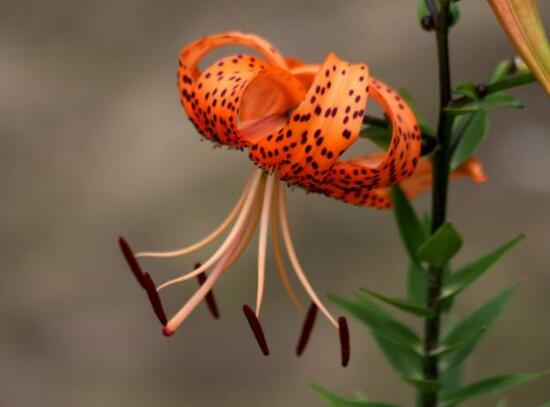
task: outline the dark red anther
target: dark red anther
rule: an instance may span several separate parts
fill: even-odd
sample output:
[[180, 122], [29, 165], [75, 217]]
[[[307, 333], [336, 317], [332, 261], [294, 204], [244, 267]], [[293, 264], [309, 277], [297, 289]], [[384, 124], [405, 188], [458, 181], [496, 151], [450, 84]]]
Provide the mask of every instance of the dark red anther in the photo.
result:
[[347, 321], [345, 317], [340, 317], [338, 320], [339, 335], [341, 350], [341, 362], [343, 367], [346, 367], [348, 365], [350, 357], [350, 342], [349, 331]]
[[144, 274], [132, 250], [125, 239], [123, 237], [119, 237], [119, 245], [127, 263], [138, 282], [142, 288], [146, 289], [144, 282]]
[[[219, 319], [219, 313], [216, 301], [215, 300], [212, 289], [206, 294], [205, 299], [206, 303], [210, 312], [215, 319]], [[196, 276], [200, 286], [202, 286], [206, 280], [206, 273], [202, 273]], [[195, 266], [195, 270], [199, 268], [201, 265], [200, 263], [196, 263]]]
[[296, 355], [301, 357], [309, 340], [311, 332], [312, 332], [316, 318], [318, 309], [315, 303], [311, 303], [309, 308], [305, 319], [303, 324], [301, 334], [296, 349]]
[[252, 309], [247, 305], [243, 305], [243, 311], [253, 333], [262, 352], [265, 356], [269, 355], [269, 351], [268, 346], [263, 330], [259, 321], [256, 315]]
[[155, 314], [163, 326], [167, 324], [167, 318], [164, 310], [162, 304], [161, 300], [154, 283], [152, 279], [148, 273], [144, 273], [143, 276], [144, 289], [146, 290], [148, 297]]

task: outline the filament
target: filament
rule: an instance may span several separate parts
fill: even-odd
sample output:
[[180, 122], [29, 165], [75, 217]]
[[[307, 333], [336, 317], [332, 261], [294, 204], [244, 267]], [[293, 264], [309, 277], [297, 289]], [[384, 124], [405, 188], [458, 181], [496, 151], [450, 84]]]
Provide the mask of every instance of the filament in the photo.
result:
[[270, 208], [272, 199], [275, 176], [268, 176], [267, 179], [264, 192], [260, 223], [258, 253], [258, 276], [257, 289], [256, 312], [256, 316], [259, 317], [264, 292], [265, 280], [265, 265], [266, 259], [267, 239], [269, 222]]
[[297, 258], [295, 250], [289, 228], [287, 214], [286, 205], [284, 197], [284, 187], [281, 183], [279, 190], [279, 213], [282, 232], [289, 259], [299, 280], [311, 299], [319, 309], [334, 326], [338, 328], [338, 323], [322, 303], [313, 289], [306, 276]]
[[166, 258], [182, 256], [192, 253], [204, 247], [220, 236], [229, 226], [235, 219], [243, 206], [246, 197], [250, 189], [253, 177], [251, 177], [247, 182], [243, 191], [236, 204], [227, 217], [212, 233], [198, 242], [184, 248], [172, 251], [160, 251], [140, 252], [136, 253], [135, 257], [147, 257]]
[[304, 313], [304, 307], [292, 287], [286, 271], [281, 252], [280, 234], [279, 227], [280, 229], [278, 218], [278, 206], [279, 184], [280, 182], [277, 178], [275, 181], [274, 192], [272, 200], [271, 225], [271, 237], [275, 261], [280, 279], [282, 283], [286, 293], [291, 301], [296, 307], [300, 313]]
[[254, 175], [251, 186], [245, 201], [241, 212], [231, 231], [225, 241], [213, 255], [200, 267], [193, 271], [177, 278], [168, 281], [159, 286], [158, 291], [176, 283], [182, 282], [195, 277], [199, 274], [205, 271], [215, 263], [231, 246], [238, 238], [242, 231], [251, 209], [252, 205], [254, 202], [260, 181], [263, 181], [263, 170], [257, 170]]

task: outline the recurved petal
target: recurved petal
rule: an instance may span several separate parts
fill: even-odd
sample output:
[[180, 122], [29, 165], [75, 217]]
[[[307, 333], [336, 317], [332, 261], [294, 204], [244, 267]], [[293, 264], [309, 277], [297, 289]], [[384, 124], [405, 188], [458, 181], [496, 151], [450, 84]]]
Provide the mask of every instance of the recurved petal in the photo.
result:
[[384, 155], [377, 154], [366, 158], [352, 159], [338, 162], [332, 169], [329, 181], [342, 188], [351, 189], [355, 188], [372, 189], [389, 186], [399, 182], [413, 174], [421, 152], [421, 133], [414, 114], [412, 110], [399, 94], [382, 82], [373, 78], [369, 90], [369, 95], [384, 108], [386, 115], [392, 126], [392, 135], [390, 147]]
[[[330, 170], [344, 151], [357, 139], [365, 109], [368, 94], [369, 74], [366, 65], [359, 64], [353, 65], [338, 59], [334, 54], [330, 54], [316, 72], [312, 83], [304, 99], [292, 114], [287, 125], [251, 147], [251, 158], [258, 163], [267, 163], [269, 168], [277, 168], [281, 179], [307, 187], [322, 183]], [[303, 75], [311, 75], [314, 68], [310, 66], [303, 66]], [[291, 71], [299, 79], [299, 67]]]

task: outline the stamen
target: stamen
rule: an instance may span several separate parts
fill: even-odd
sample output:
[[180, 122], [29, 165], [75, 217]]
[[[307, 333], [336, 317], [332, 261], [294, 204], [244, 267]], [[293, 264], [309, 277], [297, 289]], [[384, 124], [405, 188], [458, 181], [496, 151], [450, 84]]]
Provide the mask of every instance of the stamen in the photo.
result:
[[265, 266], [266, 256], [267, 238], [270, 210], [275, 176], [268, 176], [266, 183], [263, 200], [263, 204], [260, 223], [258, 255], [258, 276], [257, 289], [256, 312], [256, 316], [259, 317], [264, 292], [265, 278]]
[[[201, 286], [170, 320], [168, 322], [163, 330], [163, 335], [172, 334], [200, 303], [212, 289], [215, 283], [225, 269], [227, 263], [233, 254], [237, 246], [239, 240], [242, 236], [243, 231], [241, 227], [228, 249], [224, 253], [221, 259], [215, 266], [211, 274], [207, 278]], [[195, 272], [204, 267], [204, 265], [195, 270]]]
[[280, 279], [287, 294], [290, 299], [296, 307], [300, 314], [304, 314], [304, 307], [292, 287], [289, 280], [281, 253], [281, 249], [278, 214], [278, 183], [281, 181], [276, 180], [277, 185], [274, 186], [274, 194], [272, 200], [271, 228], [272, 236], [272, 243], [275, 261]]
[[[219, 313], [216, 301], [215, 300], [212, 289], [206, 294], [205, 301], [210, 312], [215, 319], [219, 319]], [[199, 286], [202, 286], [206, 280], [206, 273], [202, 273], [197, 276], [197, 277], [199, 284]], [[199, 268], [201, 264], [196, 262], [195, 269]]]
[[347, 321], [345, 317], [339, 317], [338, 322], [339, 335], [341, 350], [341, 363], [344, 368], [348, 365], [350, 357], [350, 342], [349, 331]]
[[337, 328], [338, 324], [335, 319], [326, 308], [320, 300], [310, 284], [297, 258], [289, 228], [286, 207], [284, 192], [284, 185], [280, 182], [279, 195], [279, 211], [281, 227], [288, 256], [297, 276], [305, 290], [313, 301], [329, 321]]
[[167, 318], [164, 310], [159, 296], [154, 283], [152, 279], [148, 273], [144, 273], [143, 276], [144, 289], [146, 290], [148, 297], [155, 314], [163, 326], [167, 324]]
[[192, 272], [166, 282], [159, 286], [158, 289], [161, 290], [169, 286], [191, 279], [204, 272], [216, 262], [219, 258], [223, 256], [234, 243], [240, 239], [236, 238], [242, 233], [244, 224], [248, 218], [252, 205], [256, 198], [256, 194], [263, 172], [262, 170], [257, 170], [252, 181], [252, 184], [240, 214], [231, 231], [224, 242], [214, 254], [201, 266]]
[[145, 289], [143, 274], [144, 274], [132, 250], [127, 242], [123, 237], [119, 237], [119, 245], [125, 259], [132, 272], [137, 280], [141, 287]]
[[262, 352], [265, 356], [269, 355], [269, 351], [266, 339], [263, 330], [259, 321], [256, 315], [252, 309], [247, 305], [243, 305], [243, 311], [251, 329]]
[[301, 357], [309, 340], [311, 332], [312, 332], [316, 318], [317, 312], [317, 307], [315, 303], [311, 303], [307, 314], [303, 324], [301, 333], [298, 344], [296, 348], [296, 355]]
[[165, 258], [183, 256], [192, 253], [201, 249], [220, 236], [236, 218], [243, 205], [252, 184], [254, 178], [254, 174], [247, 182], [243, 191], [236, 204], [222, 224], [209, 235], [193, 245], [180, 249], [172, 251], [146, 252], [140, 252], [136, 253], [135, 257], [148, 257]]

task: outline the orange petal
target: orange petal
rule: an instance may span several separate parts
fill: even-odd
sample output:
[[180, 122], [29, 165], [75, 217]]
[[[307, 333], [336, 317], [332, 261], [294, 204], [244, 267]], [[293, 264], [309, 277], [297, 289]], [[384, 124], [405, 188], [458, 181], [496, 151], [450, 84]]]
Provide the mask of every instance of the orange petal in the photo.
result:
[[315, 78], [302, 102], [292, 114], [288, 124], [251, 147], [250, 156], [257, 163], [267, 169], [278, 169], [281, 179], [310, 188], [322, 182], [339, 157], [358, 137], [367, 99], [369, 76], [367, 67], [361, 64], [353, 65], [340, 60], [331, 53], [315, 74]]
[[[257, 51], [264, 56], [271, 67], [279, 67], [281, 71], [286, 70], [287, 66], [285, 59], [270, 43], [263, 39], [254, 35], [237, 32], [230, 32], [224, 34], [212, 35], [198, 40], [183, 48], [180, 52], [178, 74], [178, 84], [181, 101], [189, 117], [200, 133], [214, 141], [223, 142], [227, 141], [230, 145], [239, 147], [243, 144], [237, 137], [226, 133], [235, 132], [238, 125], [237, 118], [234, 114], [228, 115], [227, 120], [233, 116], [233, 122], [222, 123], [220, 130], [218, 127], [221, 116], [208, 113], [208, 108], [212, 109], [217, 106], [210, 106], [209, 98], [215, 99], [214, 90], [220, 94], [225, 90], [230, 94], [234, 92], [232, 101], [226, 101], [227, 104], [231, 103], [234, 107], [238, 91], [242, 94], [247, 86], [258, 73], [269, 64], [252, 57], [248, 57], [228, 67], [223, 66], [226, 61], [220, 66], [213, 65], [210, 72], [201, 73], [198, 64], [207, 53], [219, 47], [230, 45], [240, 45], [249, 47]], [[222, 80], [217, 76], [221, 70]], [[197, 98], [200, 93], [204, 99]], [[198, 83], [202, 78], [203, 84]], [[222, 133], [217, 133], [218, 129]]]
[[332, 168], [331, 175], [329, 179], [330, 184], [345, 190], [359, 189], [363, 192], [354, 201], [361, 199], [368, 205], [377, 199], [371, 192], [372, 190], [392, 185], [411, 176], [414, 172], [417, 165], [421, 150], [421, 133], [412, 109], [408, 105], [396, 92], [380, 81], [373, 78], [369, 93], [384, 109], [388, 118], [392, 124], [392, 137], [389, 150], [383, 155], [376, 154], [366, 158], [357, 158], [339, 162]]

